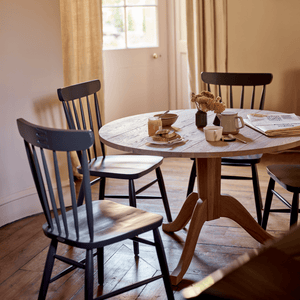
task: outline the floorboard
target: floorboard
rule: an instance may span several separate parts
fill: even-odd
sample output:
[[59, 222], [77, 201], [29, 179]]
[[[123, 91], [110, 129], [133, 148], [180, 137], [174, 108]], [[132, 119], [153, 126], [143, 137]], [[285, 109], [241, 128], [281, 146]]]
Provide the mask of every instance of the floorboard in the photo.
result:
[[[37, 299], [38, 291], [50, 240], [44, 236], [41, 226], [45, 221], [43, 215], [39, 214], [15, 222], [0, 228], [0, 291], [1, 299]], [[182, 282], [177, 286], [173, 287], [175, 299], [182, 299], [180, 290], [193, 282], [198, 281], [217, 269], [225, 266], [246, 252], [262, 246], [252, 239], [249, 234], [233, 221], [225, 218], [221, 218], [204, 224], [199, 237], [192, 262]], [[154, 248], [144, 245], [140, 245], [140, 256], [136, 260], [133, 254], [131, 241], [125, 241], [105, 248], [105, 283], [103, 287], [98, 287], [96, 278], [97, 272], [95, 259], [95, 270], [94, 297], [126, 285], [155, 275], [159, 273], [159, 267]], [[173, 158], [164, 160], [162, 170], [172, 213], [174, 219], [178, 213], [185, 198], [188, 179], [192, 161], [188, 159], [179, 159]], [[84, 299], [84, 270], [76, 270], [66, 276], [51, 284], [48, 292], [47, 299]], [[256, 215], [251, 181], [244, 181], [222, 180], [222, 193], [227, 193], [237, 198], [247, 209], [255, 219]], [[187, 228], [173, 234], [166, 234], [160, 229], [170, 271], [176, 267], [182, 251], [187, 232]], [[265, 169], [266, 165], [274, 163], [300, 163], [300, 154], [283, 153], [274, 155], [265, 155], [258, 167], [262, 197], [265, 198], [269, 178]], [[148, 299], [166, 299], [163, 282], [159, 280], [117, 297], [110, 299]], [[279, 236], [289, 229], [289, 215], [271, 213], [267, 230], [275, 236]], [[166, 220], [162, 202], [158, 200], [145, 200], [141, 199], [136, 203], [139, 208], [156, 213], [162, 214]], [[126, 181], [118, 180], [108, 180], [107, 187], [107, 192], [125, 194], [128, 188]], [[61, 244], [58, 249], [60, 254], [71, 258], [82, 259], [85, 254], [83, 250], [77, 249]], [[138, 180], [135, 184], [137, 190], [147, 180], [154, 178], [154, 173]], [[54, 269], [54, 274], [62, 270], [66, 266], [61, 262], [56, 262]], [[242, 168], [234, 168], [234, 172], [245, 175], [249, 174], [249, 170]], [[145, 193], [158, 195], [158, 186], [153, 186]], [[97, 199], [98, 185], [92, 188], [93, 199]], [[222, 173], [232, 173], [232, 168], [222, 166]], [[290, 200], [292, 196], [283, 189], [279, 190]], [[128, 204], [128, 199], [115, 199], [116, 202]], [[281, 202], [275, 201], [273, 207], [282, 207]], [[152, 233], [146, 233], [145, 238], [152, 238]]]

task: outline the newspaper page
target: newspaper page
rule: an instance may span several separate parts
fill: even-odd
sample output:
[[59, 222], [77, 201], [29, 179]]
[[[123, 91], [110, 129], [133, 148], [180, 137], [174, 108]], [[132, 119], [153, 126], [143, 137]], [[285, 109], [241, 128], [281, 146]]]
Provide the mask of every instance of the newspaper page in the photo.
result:
[[257, 113], [253, 114], [247, 114], [248, 119], [244, 120], [247, 125], [263, 133], [268, 136], [281, 136], [300, 135], [300, 117], [294, 114], [262, 114]]

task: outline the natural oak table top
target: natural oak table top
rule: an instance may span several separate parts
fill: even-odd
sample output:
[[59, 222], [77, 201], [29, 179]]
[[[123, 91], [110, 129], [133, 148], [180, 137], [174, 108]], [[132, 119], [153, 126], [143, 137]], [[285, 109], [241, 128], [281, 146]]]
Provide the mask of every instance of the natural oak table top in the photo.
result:
[[[136, 154], [153, 155], [159, 155], [165, 157], [179, 157], [196, 158], [198, 193], [191, 193], [185, 201], [176, 219], [171, 223], [163, 223], [163, 230], [167, 232], [173, 232], [183, 229], [190, 220], [187, 237], [179, 263], [171, 275], [171, 282], [176, 285], [180, 282], [188, 268], [192, 259], [200, 231], [205, 222], [222, 217], [226, 217], [235, 221], [260, 243], [264, 243], [273, 237], [264, 230], [260, 226], [238, 200], [229, 195], [221, 194], [221, 158], [224, 157], [277, 152], [300, 146], [300, 136], [282, 137], [268, 137], [246, 126], [242, 128], [237, 136], [247, 142], [246, 144], [237, 141], [233, 142], [206, 142], [203, 129], [198, 129], [195, 124], [195, 117], [196, 109], [187, 109], [185, 110], [176, 110], [171, 112], [178, 114], [178, 119], [172, 126], [178, 128], [178, 132], [187, 142], [171, 146], [152, 145], [148, 143], [148, 130], [147, 119], [159, 112], [136, 115], [119, 119], [104, 125], [99, 132], [101, 141], [111, 147]], [[263, 112], [259, 110], [232, 109], [245, 119], [248, 113]], [[212, 124], [215, 114], [209, 111], [207, 124]], [[266, 113], [276, 113], [271, 111], [262, 111]]]
[[[268, 137], [246, 126], [242, 128], [237, 136], [247, 141], [247, 144], [236, 142], [206, 142], [203, 129], [198, 129], [195, 125], [195, 109], [187, 109], [185, 110], [175, 110], [171, 112], [178, 114], [178, 120], [172, 125], [180, 129], [178, 132], [181, 136], [188, 140], [185, 144], [174, 147], [169, 147], [147, 144], [148, 132], [147, 121], [149, 117], [158, 113], [148, 113], [122, 118], [111, 122], [103, 126], [99, 131], [101, 140], [107, 145], [117, 149], [126, 151], [137, 154], [159, 155], [165, 157], [187, 157], [191, 158], [202, 157], [213, 157], [236, 156], [264, 153], [269, 153], [289, 149], [300, 145], [300, 136], [290, 137]], [[237, 113], [245, 119], [248, 113], [262, 112], [258, 110], [234, 109]], [[212, 124], [215, 114], [208, 111], [208, 124]], [[271, 111], [264, 111], [264, 113], [275, 113]]]

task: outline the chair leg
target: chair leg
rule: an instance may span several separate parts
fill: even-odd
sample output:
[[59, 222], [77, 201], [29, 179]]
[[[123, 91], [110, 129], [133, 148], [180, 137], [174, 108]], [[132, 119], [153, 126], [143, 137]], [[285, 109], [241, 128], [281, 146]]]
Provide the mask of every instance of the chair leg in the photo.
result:
[[295, 224], [297, 224], [298, 219], [299, 205], [299, 193], [294, 192], [293, 197], [291, 210], [290, 223], [290, 227]]
[[258, 174], [256, 164], [252, 165], [251, 166], [252, 174], [252, 178], [254, 194], [256, 208], [257, 218], [257, 222], [261, 225], [262, 215], [261, 211], [263, 207], [262, 201], [260, 188]]
[[43, 276], [39, 293], [38, 300], [46, 299], [46, 296], [50, 281], [54, 263], [55, 258], [54, 255], [56, 254], [57, 246], [58, 242], [56, 240], [52, 240], [50, 245], [49, 248], [47, 257], [44, 270]]
[[162, 198], [168, 222], [172, 222], [172, 216], [170, 210], [169, 204], [166, 191], [164, 182], [162, 174], [160, 167], [159, 167], [157, 168], [156, 169], [156, 174], [158, 181], [158, 183]]
[[196, 175], [196, 165], [194, 160], [193, 163], [191, 171], [188, 185], [187, 194], [186, 196], [188, 197], [189, 194], [192, 193], [194, 188]]
[[153, 230], [153, 232], [156, 249], [157, 254], [161, 270], [163, 277], [163, 279], [168, 300], [173, 300], [174, 298], [172, 287], [169, 275], [169, 271], [167, 263], [166, 257], [161, 238], [158, 227], [157, 228]]
[[107, 178], [103, 177], [100, 179], [99, 188], [99, 200], [104, 200], [105, 195], [105, 191], [106, 179]]
[[262, 222], [261, 224], [262, 228], [266, 230], [268, 219], [270, 211], [273, 195], [272, 189], [273, 191], [275, 186], [275, 181], [271, 178], [270, 178], [267, 191], [265, 204], [263, 217]]
[[103, 285], [104, 281], [104, 248], [102, 247], [97, 249], [97, 256], [98, 274], [98, 283], [99, 285]]
[[[130, 179], [129, 182], [129, 202], [130, 206], [135, 207], [136, 207], [136, 196], [134, 184], [134, 181]], [[138, 242], [134, 241], [133, 242], [134, 253], [136, 257], [137, 256], [139, 255], [139, 246]]]
[[92, 300], [93, 298], [93, 251], [92, 249], [88, 249], [87, 251], [86, 249], [86, 254], [85, 273], [85, 300]]

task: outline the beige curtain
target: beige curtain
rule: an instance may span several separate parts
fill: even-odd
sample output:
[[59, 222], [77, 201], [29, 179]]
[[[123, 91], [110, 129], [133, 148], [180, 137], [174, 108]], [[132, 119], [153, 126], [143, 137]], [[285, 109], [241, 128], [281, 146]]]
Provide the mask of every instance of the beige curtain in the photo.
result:
[[[102, 0], [60, 0], [61, 25], [63, 60], [64, 84], [66, 86], [94, 79], [99, 79], [101, 82], [101, 89], [98, 95], [100, 106], [102, 121], [104, 122], [103, 118], [104, 114], [103, 79], [102, 41], [103, 36], [102, 31]], [[72, 156], [74, 167], [78, 165], [77, 155], [75, 154]], [[96, 135], [95, 137], [96, 141], [98, 138]]]
[[200, 74], [204, 71], [213, 72], [227, 72], [228, 49], [227, 36], [227, 0], [186, 0], [187, 16], [187, 42], [188, 56], [189, 76], [190, 90], [197, 94], [206, 89], [205, 85], [201, 80]]

